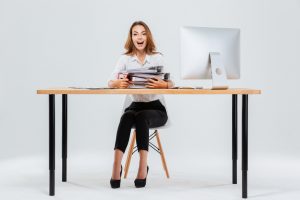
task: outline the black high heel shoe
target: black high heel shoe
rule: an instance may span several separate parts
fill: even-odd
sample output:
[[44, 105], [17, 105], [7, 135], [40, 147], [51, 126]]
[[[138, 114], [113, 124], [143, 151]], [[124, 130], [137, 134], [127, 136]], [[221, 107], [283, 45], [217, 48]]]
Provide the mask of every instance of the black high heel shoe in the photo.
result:
[[122, 169], [123, 169], [121, 164], [120, 178], [120, 180], [114, 179], [111, 178], [110, 181], [111, 188], [120, 188], [120, 185], [122, 173]]
[[149, 168], [147, 165], [147, 171], [146, 178], [144, 179], [135, 179], [134, 184], [135, 182], [135, 187], [138, 188], [140, 188], [145, 187], [146, 183], [147, 176], [148, 174]]

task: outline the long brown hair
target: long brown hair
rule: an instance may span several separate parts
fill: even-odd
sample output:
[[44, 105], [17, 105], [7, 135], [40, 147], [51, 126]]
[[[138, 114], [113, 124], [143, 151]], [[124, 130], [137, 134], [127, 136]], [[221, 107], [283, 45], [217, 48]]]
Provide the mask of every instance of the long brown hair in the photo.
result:
[[156, 53], [156, 46], [155, 46], [151, 31], [150, 30], [148, 26], [142, 21], [135, 21], [131, 26], [128, 35], [127, 40], [124, 47], [126, 50], [125, 55], [132, 55], [134, 54], [136, 49], [132, 40], [132, 30], [134, 26], [140, 25], [144, 27], [146, 32], [147, 39], [147, 43], [145, 49], [146, 54], [148, 54], [152, 55], [158, 53], [157, 51]]

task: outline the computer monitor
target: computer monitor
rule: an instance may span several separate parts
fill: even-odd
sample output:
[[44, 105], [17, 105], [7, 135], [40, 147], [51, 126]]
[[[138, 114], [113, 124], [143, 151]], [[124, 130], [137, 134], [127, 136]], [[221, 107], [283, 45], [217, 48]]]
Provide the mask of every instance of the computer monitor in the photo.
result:
[[181, 27], [180, 33], [181, 47], [180, 45], [181, 53], [181, 77], [184, 79], [212, 79], [212, 89], [224, 89], [228, 88], [228, 84], [227, 79], [240, 79], [240, 30], [232, 28], [219, 28], [197, 27]]

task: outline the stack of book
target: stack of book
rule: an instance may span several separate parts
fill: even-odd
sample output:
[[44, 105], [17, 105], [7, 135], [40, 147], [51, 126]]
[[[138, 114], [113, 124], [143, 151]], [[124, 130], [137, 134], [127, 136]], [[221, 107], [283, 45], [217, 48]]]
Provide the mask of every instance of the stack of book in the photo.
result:
[[162, 70], [162, 66], [153, 66], [155, 67], [139, 68], [131, 69], [123, 71], [122, 71], [118, 74], [118, 78], [128, 78], [131, 83], [130, 88], [145, 88], [148, 82], [148, 79], [158, 79], [158, 78], [162, 79], [166, 81], [169, 80], [170, 74], [171, 73], [163, 73]]

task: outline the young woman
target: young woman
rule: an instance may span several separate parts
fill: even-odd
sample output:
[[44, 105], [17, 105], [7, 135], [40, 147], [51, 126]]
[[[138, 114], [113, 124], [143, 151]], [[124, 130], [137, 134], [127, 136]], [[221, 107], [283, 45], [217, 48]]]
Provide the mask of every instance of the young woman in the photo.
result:
[[[136, 187], [144, 187], [146, 184], [146, 179], [149, 168], [147, 164], [147, 160], [149, 143], [149, 128], [158, 127], [164, 125], [167, 121], [168, 117], [164, 106], [159, 99], [161, 99], [162, 95], [131, 95], [132, 102], [129, 107], [126, 108], [120, 120], [116, 136], [116, 140], [114, 150], [114, 159], [112, 175], [110, 182], [112, 188], [119, 188], [122, 171], [121, 161], [129, 140], [131, 129], [134, 125], [136, 130], [136, 141], [140, 158], [138, 173], [134, 182]], [[109, 81], [108, 86], [112, 88], [128, 88], [131, 82], [126, 77], [122, 79], [117, 79], [119, 71], [144, 67], [159, 66], [163, 66], [163, 59], [161, 54], [157, 52], [149, 27], [143, 21], [137, 21], [132, 24], [130, 28], [125, 46], [126, 51], [125, 54], [120, 57]], [[173, 85], [172, 81], [165, 81], [161, 79], [149, 79], [146, 88], [171, 88]], [[166, 71], [163, 68], [162, 71]]]

